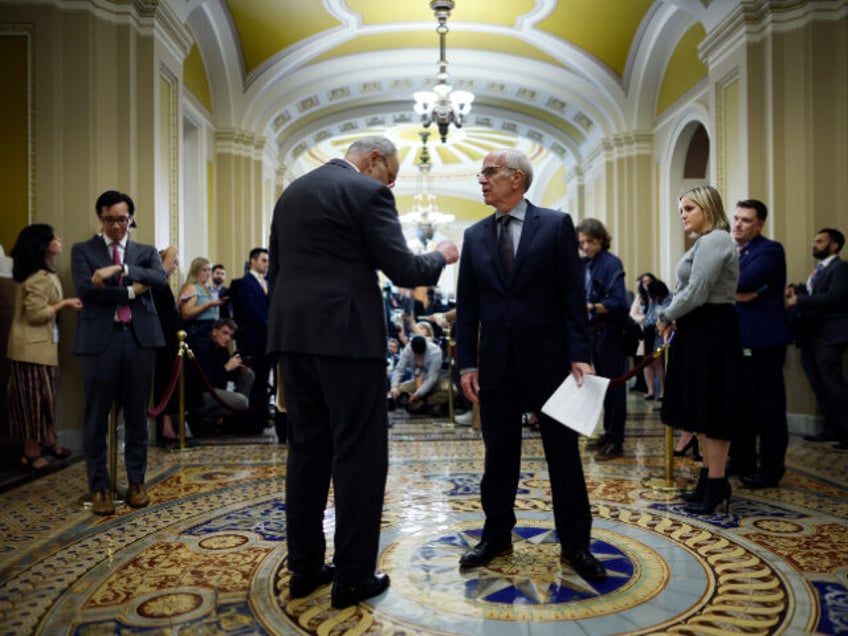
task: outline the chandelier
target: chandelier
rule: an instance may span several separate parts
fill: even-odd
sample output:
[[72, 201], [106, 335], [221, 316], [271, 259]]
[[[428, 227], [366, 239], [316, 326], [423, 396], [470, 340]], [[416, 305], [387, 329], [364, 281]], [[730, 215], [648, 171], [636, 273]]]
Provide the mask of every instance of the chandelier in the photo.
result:
[[431, 91], [421, 91], [414, 93], [415, 104], [414, 109], [419, 116], [421, 123], [425, 128], [436, 122], [442, 143], [447, 142], [448, 126], [452, 123], [460, 129], [465, 118], [470, 111], [474, 96], [470, 91], [453, 91], [448, 82], [448, 63], [446, 57], [446, 36], [448, 32], [447, 20], [456, 3], [452, 0], [432, 0], [429, 5], [438, 21], [436, 31], [439, 35], [440, 47], [440, 57], [436, 79], [436, 83]]
[[430, 133], [426, 130], [419, 133], [422, 141], [422, 147], [418, 165], [419, 171], [417, 187], [417, 191], [414, 197], [414, 203], [411, 211], [399, 217], [402, 224], [414, 228], [417, 238], [424, 248], [432, 238], [437, 226], [452, 223], [455, 219], [454, 215], [439, 212], [436, 205], [436, 197], [429, 190], [429, 180], [431, 168], [429, 151], [426, 144]]

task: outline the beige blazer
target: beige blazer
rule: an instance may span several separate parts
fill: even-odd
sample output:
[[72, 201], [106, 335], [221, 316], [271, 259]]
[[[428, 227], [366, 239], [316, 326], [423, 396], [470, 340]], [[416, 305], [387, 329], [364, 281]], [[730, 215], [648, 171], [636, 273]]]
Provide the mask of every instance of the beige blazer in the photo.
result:
[[55, 335], [56, 313], [52, 307], [62, 299], [63, 293], [60, 281], [55, 274], [44, 270], [31, 274], [23, 283], [17, 285], [14, 312], [8, 342], [7, 357], [12, 360], [52, 366], [58, 366], [58, 347]]

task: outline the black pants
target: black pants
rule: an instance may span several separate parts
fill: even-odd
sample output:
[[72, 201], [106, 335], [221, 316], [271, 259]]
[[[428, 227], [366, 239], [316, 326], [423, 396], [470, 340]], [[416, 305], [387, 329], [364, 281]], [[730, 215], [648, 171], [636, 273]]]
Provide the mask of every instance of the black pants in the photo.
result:
[[[610, 323], [593, 332], [592, 362], [597, 375], [611, 379], [622, 376], [626, 370], [626, 360], [616, 325]], [[604, 410], [603, 421], [604, 431], [610, 443], [621, 444], [624, 440], [626, 417], [626, 405], [627, 393], [626, 384], [609, 385], [604, 400]]]
[[843, 365], [843, 357], [848, 347], [848, 343], [829, 343], [820, 338], [815, 338], [801, 350], [801, 363], [825, 419], [825, 432], [841, 438], [844, 441], [848, 441], [848, 384], [845, 377]]
[[280, 359], [280, 370], [285, 390], [288, 415], [288, 449], [286, 491], [286, 506], [288, 565], [293, 572], [314, 573], [323, 565], [326, 550], [323, 521], [331, 477], [334, 485], [336, 523], [334, 539], [337, 579], [344, 582], [358, 582], [374, 574], [378, 555], [381, 518], [388, 462], [388, 422], [385, 389], [385, 364], [383, 360], [358, 360], [301, 354], [284, 354]]
[[[747, 474], [758, 471], [769, 479], [779, 480], [785, 472], [785, 456], [788, 443], [788, 425], [786, 415], [786, 394], [783, 371], [786, 349], [786, 344], [767, 347], [752, 348], [749, 355], [743, 356], [743, 370], [745, 382], [745, 398], [742, 405], [745, 411], [744, 423], [737, 437], [733, 439], [730, 452], [734, 467]], [[757, 438], [759, 438], [759, 453], [757, 453]]]
[[512, 529], [516, 523], [514, 508], [520, 474], [522, 435], [521, 414], [527, 410], [537, 410], [551, 486], [555, 525], [563, 548], [570, 550], [588, 549], [590, 541], [591, 517], [589, 502], [578, 446], [578, 434], [538, 411], [550, 392], [534, 396], [538, 388], [521, 386], [518, 370], [513, 370], [504, 384], [500, 389], [480, 391], [480, 406], [485, 455], [484, 474], [481, 483], [481, 502], [486, 518], [481, 539], [498, 544], [509, 542]]

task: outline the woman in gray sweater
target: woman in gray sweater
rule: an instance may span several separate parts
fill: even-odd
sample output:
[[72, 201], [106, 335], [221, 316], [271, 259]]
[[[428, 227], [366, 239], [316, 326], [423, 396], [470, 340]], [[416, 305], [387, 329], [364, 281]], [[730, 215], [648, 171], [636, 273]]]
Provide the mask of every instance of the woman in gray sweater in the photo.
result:
[[668, 425], [696, 432], [701, 440], [703, 466], [696, 490], [687, 497], [686, 512], [710, 515], [719, 503], [729, 504], [730, 488], [725, 472], [732, 434], [741, 424], [741, 341], [734, 306], [739, 273], [738, 257], [720, 195], [712, 186], [700, 185], [685, 192], [678, 198], [680, 215], [685, 231], [699, 236], [692, 247], [685, 253], [677, 267], [677, 287], [671, 304], [658, 312], [657, 328], [666, 343], [674, 340], [670, 348], [664, 399], [661, 413], [662, 421]]

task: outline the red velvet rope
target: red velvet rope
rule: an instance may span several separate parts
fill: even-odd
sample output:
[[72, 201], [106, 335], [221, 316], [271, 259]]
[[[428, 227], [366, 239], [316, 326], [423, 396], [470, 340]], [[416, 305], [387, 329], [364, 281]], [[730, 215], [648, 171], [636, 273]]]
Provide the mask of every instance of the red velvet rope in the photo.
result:
[[609, 386], [616, 386], [624, 383], [641, 371], [654, 360], [660, 358], [664, 353], [668, 346], [669, 345], [663, 345], [650, 355], [644, 357], [642, 361], [627, 373], [619, 377], [610, 380]]
[[178, 381], [182, 367], [182, 356], [177, 355], [174, 364], [168, 385], [160, 402], [156, 407], [147, 410], [147, 414], [152, 417], [158, 417], [165, 409], [174, 391]]

